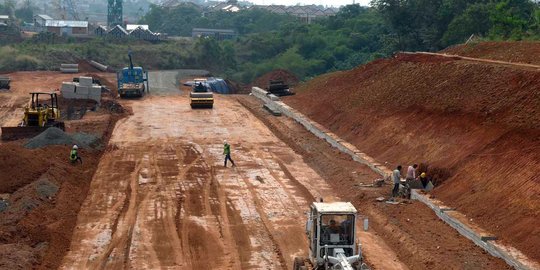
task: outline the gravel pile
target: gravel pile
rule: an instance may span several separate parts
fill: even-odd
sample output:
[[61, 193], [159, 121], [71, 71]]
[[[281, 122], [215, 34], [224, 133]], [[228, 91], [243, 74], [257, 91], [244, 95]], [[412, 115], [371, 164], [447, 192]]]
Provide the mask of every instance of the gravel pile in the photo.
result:
[[60, 129], [53, 127], [47, 129], [38, 135], [29, 140], [24, 146], [29, 149], [33, 149], [40, 148], [44, 147], [48, 145], [71, 145], [76, 144], [80, 147], [91, 147], [95, 148], [100, 146], [101, 141], [99, 137], [92, 134], [84, 133], [75, 133], [71, 135], [66, 133]]

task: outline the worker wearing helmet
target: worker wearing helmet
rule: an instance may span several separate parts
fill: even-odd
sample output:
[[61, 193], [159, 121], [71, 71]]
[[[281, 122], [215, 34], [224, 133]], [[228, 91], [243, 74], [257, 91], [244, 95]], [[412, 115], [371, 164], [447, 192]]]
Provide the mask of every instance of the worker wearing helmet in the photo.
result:
[[422, 184], [424, 189], [425, 189], [429, 181], [428, 182], [427, 174], [424, 172], [422, 172], [419, 177], [419, 181], [420, 180]]
[[72, 164], [76, 163], [78, 160], [82, 165], [82, 160], [81, 158], [78, 154], [78, 147], [77, 145], [73, 145], [72, 149], [70, 153], [70, 157], [69, 157]]
[[227, 167], [227, 161], [230, 160], [234, 168], [235, 164], [231, 157], [231, 155], [230, 146], [226, 140], [224, 140], [224, 150], [223, 154], [225, 155], [224, 166], [225, 167]]

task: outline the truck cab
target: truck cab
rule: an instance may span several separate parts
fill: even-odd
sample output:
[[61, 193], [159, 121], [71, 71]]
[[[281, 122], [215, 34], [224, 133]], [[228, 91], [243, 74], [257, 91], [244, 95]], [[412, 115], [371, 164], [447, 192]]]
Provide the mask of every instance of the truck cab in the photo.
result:
[[366, 265], [362, 263], [362, 257], [360, 249], [356, 242], [356, 232], [357, 210], [350, 202], [335, 202], [329, 203], [315, 202], [311, 205], [306, 226], [306, 232], [309, 242], [309, 258], [295, 258], [294, 266], [293, 270], [326, 269], [349, 269], [353, 270], [360, 269], [367, 269]]
[[121, 97], [126, 97], [130, 96], [137, 97], [142, 97], [148, 88], [148, 73], [141, 67], [125, 67], [117, 74], [118, 88], [118, 92]]

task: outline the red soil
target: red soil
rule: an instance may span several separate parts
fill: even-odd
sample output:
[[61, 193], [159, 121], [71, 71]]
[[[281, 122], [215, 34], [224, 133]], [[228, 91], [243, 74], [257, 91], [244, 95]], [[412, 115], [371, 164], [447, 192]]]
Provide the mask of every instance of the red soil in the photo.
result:
[[[54, 269], [59, 266], [60, 260], [69, 247], [72, 233], [80, 207], [88, 191], [90, 183], [103, 151], [87, 149], [80, 149], [84, 164], [73, 166], [68, 161], [70, 146], [53, 146], [32, 150], [24, 148], [21, 141], [6, 143], [0, 143], [0, 193], [4, 198], [7, 193], [10, 206], [6, 211], [0, 213], [0, 269]], [[37, 90], [50, 90], [58, 88], [62, 81], [71, 81], [73, 77], [82, 74], [62, 74], [55, 72], [17, 72], [8, 75], [14, 80], [12, 89], [8, 92], [0, 93], [0, 124], [13, 118], [20, 119], [21, 115], [12, 112], [22, 107], [28, 100], [28, 93]], [[65, 121], [68, 132], [85, 132], [101, 135], [103, 143], [107, 142], [114, 124], [124, 113], [123, 108], [110, 98], [104, 98], [99, 111], [87, 113], [82, 120]], [[63, 111], [68, 105], [79, 106], [84, 105], [90, 107], [94, 103], [86, 101], [70, 101], [59, 99]], [[57, 193], [51, 196], [40, 194], [39, 189], [51, 190], [58, 187]], [[91, 75], [98, 77], [107, 85], [112, 84], [104, 79], [114, 75], [100, 73]], [[45, 180], [45, 187], [40, 185]]]
[[540, 210], [540, 150], [540, 72], [536, 71], [492, 64], [487, 64], [422, 55], [398, 55], [394, 58], [378, 60], [350, 71], [333, 73], [318, 77], [296, 89], [297, 95], [283, 99], [289, 104], [325, 126], [381, 162], [388, 162], [389, 168], [399, 164], [424, 163], [429, 165], [428, 174], [438, 172], [441, 185], [436, 188], [434, 195], [449, 205], [453, 206], [504, 241], [519, 249], [536, 261], [540, 261], [540, 227], [536, 226]]
[[540, 65], [540, 42], [491, 42], [473, 43], [466, 45], [461, 45], [450, 47], [444, 50], [443, 53], [479, 58], [483, 58], [503, 61], [516, 62], [531, 64]]
[[267, 88], [270, 80], [282, 80], [287, 84], [291, 86], [298, 84], [299, 80], [294, 74], [286, 70], [281, 69], [277, 69], [267, 73], [261, 76], [255, 80], [252, 84], [253, 86], [257, 86], [264, 89]]

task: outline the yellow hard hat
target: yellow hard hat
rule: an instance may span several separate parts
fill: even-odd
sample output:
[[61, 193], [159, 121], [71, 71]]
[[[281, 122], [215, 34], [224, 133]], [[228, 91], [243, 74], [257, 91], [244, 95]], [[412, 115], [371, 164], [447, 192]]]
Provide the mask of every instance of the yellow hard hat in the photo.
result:
[[427, 177], [426, 176], [426, 173], [424, 172], [422, 172], [420, 176], [423, 178]]

